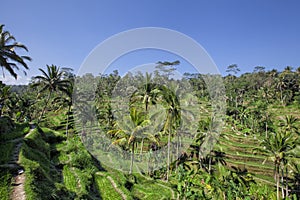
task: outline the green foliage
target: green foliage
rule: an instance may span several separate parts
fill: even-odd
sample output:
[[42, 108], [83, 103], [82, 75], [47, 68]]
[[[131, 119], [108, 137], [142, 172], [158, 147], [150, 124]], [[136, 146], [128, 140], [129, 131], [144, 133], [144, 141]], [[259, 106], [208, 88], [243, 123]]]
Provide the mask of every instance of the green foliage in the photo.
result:
[[[16, 42], [16, 40], [13, 35], [11, 35], [9, 31], [5, 31], [4, 28], [4, 24], [1, 24], [0, 27], [0, 66], [4, 69], [8, 71], [15, 79], [17, 79], [17, 75], [14, 69], [19, 69], [17, 65], [21, 65], [25, 70], [27, 70], [29, 69], [25, 61], [31, 61], [31, 58], [27, 56], [21, 56], [17, 54], [15, 50], [20, 49], [24, 49], [22, 50], [28, 51], [27, 47], [24, 45], [18, 42]], [[25, 75], [27, 73], [24, 71]]]
[[[1, 125], [8, 127], [12, 126], [9, 129], [3, 132], [0, 132], [0, 141], [3, 142], [10, 140], [16, 139], [21, 137], [28, 133], [29, 132], [29, 128], [28, 123], [24, 123], [20, 124], [12, 122], [12, 120], [9, 124], [5, 118], [0, 118], [0, 123], [2, 123]], [[1, 121], [1, 119], [5, 119], [2, 122]]]
[[[72, 107], [72, 90], [67, 83], [70, 79], [55, 66], [47, 66], [48, 71], [41, 70], [43, 76], [36, 77], [37, 90], [41, 92], [49, 90], [50, 94], [39, 94], [39, 102], [30, 103], [37, 95], [37, 91], [31, 90], [26, 101], [25, 96], [12, 94], [9, 87], [2, 94], [0, 104], [5, 104], [3, 112], [4, 116], [0, 118], [1, 164], [8, 163], [14, 143], [9, 140], [21, 138], [29, 131], [28, 124], [16, 124], [11, 119], [22, 121], [24, 117], [36, 119], [38, 113], [32, 109], [33, 114], [27, 115], [31, 111], [21, 107], [44, 107], [41, 116], [45, 111], [44, 120], [39, 124], [49, 128], [35, 129], [24, 139], [21, 151], [21, 165], [25, 168], [26, 182], [25, 186], [27, 199], [123, 199], [125, 195], [127, 199], [176, 199], [178, 194], [180, 199], [275, 199], [276, 195], [273, 178], [274, 165], [279, 187], [286, 187], [292, 192], [286, 199], [296, 198], [299, 181], [298, 155], [299, 155], [299, 108], [297, 103], [299, 96], [299, 73], [287, 68], [283, 72], [267, 71], [262, 67], [256, 67], [254, 72], [235, 76], [239, 70], [236, 64], [228, 67], [229, 75], [223, 78], [226, 88], [228, 109], [223, 132], [217, 144], [207, 156], [202, 157], [200, 149], [207, 133], [211, 131], [211, 114], [213, 110], [206, 82], [209, 75], [195, 74], [185, 74], [185, 79], [190, 82], [200, 103], [201, 120], [189, 125], [197, 127], [199, 132], [187, 152], [183, 152], [179, 162], [170, 159], [170, 173], [167, 167], [154, 172], [154, 180], [142, 174], [129, 175], [106, 167], [100, 169], [99, 165], [83, 145], [78, 136], [65, 134], [74, 125]], [[84, 100], [88, 100], [92, 94], [86, 94], [75, 112], [76, 116], [83, 119], [82, 128], [86, 130], [86, 126], [95, 125], [89, 112], [95, 110], [103, 133], [124, 149], [132, 152], [132, 165], [138, 160], [136, 155], [150, 150], [150, 144], [155, 143], [159, 148], [166, 146], [171, 139], [176, 139], [176, 130], [183, 122], [184, 112], [188, 112], [179, 101], [178, 88], [171, 86], [159, 86], [161, 78], [170, 78], [174, 70], [173, 66], [180, 62], [158, 62], [161, 71], [155, 71], [153, 79], [151, 74], [128, 75], [123, 79], [125, 87], [116, 87], [120, 77], [117, 72], [109, 75], [94, 76], [87, 74], [79, 78], [79, 83], [88, 88], [93, 80], [97, 80], [96, 97], [95, 102], [87, 106]], [[116, 120], [112, 104], [113, 90], [128, 91], [127, 85], [140, 79], [145, 83], [132, 92], [129, 104], [130, 110], [128, 118]], [[145, 127], [153, 125], [154, 118], [158, 118], [151, 110], [159, 104], [166, 119], [159, 118], [162, 125], [154, 134], [147, 134]], [[3, 171], [1, 178], [0, 190], [4, 197], [8, 195], [11, 175]], [[62, 82], [51, 89], [50, 80], [57, 75]], [[169, 183], [159, 181], [168, 173]], [[189, 140], [181, 142], [192, 142], [193, 135]], [[263, 150], [252, 153], [257, 148]], [[283, 178], [283, 183], [279, 180], [279, 176]], [[173, 84], [180, 80], [172, 80]], [[216, 84], [214, 89], [220, 86]], [[295, 166], [291, 165], [295, 161]]]
[[11, 180], [12, 176], [9, 170], [2, 170], [1, 168], [0, 175], [0, 196], [2, 200], [9, 200], [11, 188]]
[[95, 175], [95, 180], [97, 184], [98, 190], [100, 191], [101, 197], [102, 199], [115, 200], [122, 200], [122, 196], [118, 193], [112, 185], [109, 179], [108, 180], [105, 176], [98, 174]]
[[3, 164], [7, 163], [11, 158], [14, 147], [15, 144], [12, 142], [7, 142], [3, 144], [0, 144], [0, 156], [1, 154], [0, 161], [0, 165]]

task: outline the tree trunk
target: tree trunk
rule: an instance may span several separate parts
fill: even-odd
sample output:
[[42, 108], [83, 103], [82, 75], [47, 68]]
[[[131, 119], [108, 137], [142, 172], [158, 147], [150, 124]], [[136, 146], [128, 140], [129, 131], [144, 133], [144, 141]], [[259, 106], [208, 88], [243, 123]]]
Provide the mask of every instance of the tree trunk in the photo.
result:
[[288, 170], [286, 166], [286, 197], [290, 196], [289, 195], [288, 188]]
[[279, 181], [280, 183], [279, 174], [279, 165], [278, 167], [277, 163], [275, 163], [275, 170], [276, 184], [277, 198], [277, 200], [281, 199], [280, 198], [279, 191]]
[[281, 85], [280, 87], [280, 100], [283, 106], [284, 103], [283, 102], [283, 93]]
[[167, 160], [167, 177], [166, 178], [168, 182], [169, 176], [169, 172], [170, 158], [170, 135], [171, 135], [169, 131], [168, 138], [168, 145]]
[[68, 111], [67, 116], [66, 129], [66, 133], [67, 139], [69, 135], [68, 134], [68, 130], [69, 120], [69, 116], [71, 108], [70, 104], [68, 107], [68, 109], [67, 113]]
[[[266, 121], [265, 128], [265, 137], [267, 140], [268, 134], [268, 123]], [[267, 119], [267, 121], [268, 121], [268, 120]]]
[[135, 143], [133, 141], [132, 146], [131, 160], [130, 169], [129, 174], [132, 174], [132, 171], [134, 159], [134, 149], [135, 145], [134, 147]]
[[48, 97], [46, 101], [46, 103], [39, 118], [37, 123], [39, 124], [43, 116], [47, 106], [50, 100], [52, 93], [52, 91], [50, 91]]
[[142, 138], [140, 152], [140, 156], [142, 160], [143, 148], [144, 138]]
[[281, 180], [282, 184], [281, 188], [282, 196], [283, 200], [285, 196], [284, 193], [284, 171], [285, 170], [281, 169], [282, 173]]
[[209, 154], [209, 166], [208, 169], [210, 175], [211, 173], [211, 166], [212, 160], [211, 151]]
[[[178, 160], [179, 158], [179, 136], [177, 131], [177, 145], [176, 152], [176, 156], [175, 160]], [[178, 168], [178, 167], [177, 163], [176, 166], [176, 172]]]
[[280, 199], [279, 190], [279, 174], [277, 173], [276, 177], [276, 181], [277, 195], [277, 199], [279, 200]]

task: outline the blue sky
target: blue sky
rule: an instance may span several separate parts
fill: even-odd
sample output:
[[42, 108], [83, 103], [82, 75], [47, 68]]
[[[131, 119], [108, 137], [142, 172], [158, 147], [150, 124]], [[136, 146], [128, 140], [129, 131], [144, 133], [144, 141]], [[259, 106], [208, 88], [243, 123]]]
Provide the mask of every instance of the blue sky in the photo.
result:
[[[109, 37], [120, 32], [139, 27], [161, 27], [176, 30], [196, 40], [208, 53], [214, 61], [222, 74], [226, 74], [226, 67], [231, 64], [237, 64], [243, 72], [251, 72], [255, 66], [264, 66], [268, 69], [274, 68], [281, 70], [288, 65], [295, 68], [300, 66], [300, 2], [295, 0], [280, 1], [274, 0], [241, 0], [183, 1], [167, 1], [134, 0], [120, 1], [113, 0], [99, 1], [95, 0], [87, 1], [59, 0], [47, 1], [33, 0], [21, 1], [11, 0], [1, 2], [0, 24], [6, 24], [5, 28], [13, 34], [19, 42], [24, 43], [29, 49], [29, 55], [34, 59], [29, 64], [30, 70], [25, 78], [20, 71], [20, 78], [16, 83], [6, 72], [6, 78], [0, 77], [0, 80], [6, 80], [6, 83], [13, 83], [20, 84], [26, 82], [30, 77], [39, 74], [38, 68], [45, 68], [46, 64], [53, 64], [64, 67], [73, 67], [76, 73], [84, 60], [95, 47]], [[119, 68], [126, 71], [129, 66], [154, 62], [164, 59], [164, 55], [155, 53], [136, 60], [125, 59], [124, 63]], [[166, 55], [166, 60], [173, 58]]]

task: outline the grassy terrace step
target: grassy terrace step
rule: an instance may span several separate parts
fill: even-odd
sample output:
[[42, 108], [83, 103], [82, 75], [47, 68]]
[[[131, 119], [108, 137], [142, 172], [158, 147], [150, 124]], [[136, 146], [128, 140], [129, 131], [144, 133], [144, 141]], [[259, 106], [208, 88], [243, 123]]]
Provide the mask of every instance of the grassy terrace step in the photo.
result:
[[273, 175], [273, 170], [269, 168], [263, 168], [266, 166], [253, 166], [249, 165], [246, 163], [237, 162], [231, 161], [226, 161], [227, 163], [227, 167], [230, 168], [233, 166], [237, 167], [241, 169], [247, 169], [248, 172], [252, 174], [259, 175], [267, 177], [272, 177]]
[[255, 159], [259, 159], [264, 160], [266, 157], [264, 155], [256, 154], [246, 154], [242, 152], [236, 152], [234, 153], [226, 152], [226, 155], [231, 156], [237, 156], [251, 158]]
[[273, 168], [269, 166], [261, 165], [259, 166], [254, 163], [245, 163], [236, 161], [228, 160], [227, 162], [227, 166], [233, 166], [238, 167], [242, 169], [247, 169], [248, 171], [249, 172], [253, 174], [258, 174], [268, 176], [272, 176], [273, 174]]
[[98, 188], [97, 188], [100, 192], [102, 199], [111, 199], [122, 200], [122, 196], [116, 190], [109, 179], [104, 174], [96, 173], [95, 178], [95, 180], [97, 184]]
[[256, 142], [259, 138], [254, 138], [256, 137], [249, 135], [250, 136], [246, 136], [242, 134], [238, 134], [230, 132], [224, 132], [219, 136], [225, 138], [225, 137], [235, 140], [248, 141], [252, 142]]
[[252, 143], [242, 142], [244, 143], [240, 142], [237, 142], [230, 140], [222, 138], [219, 138], [219, 142], [222, 143], [224, 143], [228, 145], [238, 147], [251, 148], [253, 149], [258, 147], [259, 143], [259, 141], [256, 142], [258, 143]]
[[[253, 150], [249, 148], [243, 147], [238, 147], [227, 145], [229, 144], [220, 143], [215, 145], [215, 149], [218, 149], [226, 153], [229, 152], [231, 154], [241, 153], [250, 155], [253, 154]], [[256, 154], [259, 155], [261, 154]]]
[[274, 164], [270, 161], [267, 161], [263, 164], [264, 159], [257, 158], [253, 157], [240, 156], [236, 155], [228, 155], [227, 153], [226, 158], [228, 159], [237, 161], [246, 162], [246, 163], [251, 162], [261, 164], [268, 166], [272, 166]]
[[243, 165], [251, 167], [257, 167], [262, 169], [263, 168], [265, 170], [273, 170], [273, 166], [264, 164], [260, 164], [255, 162], [243, 162], [230, 159], [226, 159], [226, 162], [229, 163], [240, 165]]
[[268, 176], [260, 174], [256, 174], [252, 175], [256, 178], [255, 180], [259, 182], [261, 182], [265, 184], [268, 184], [272, 186], [276, 186], [275, 185], [273, 174], [270, 176]]

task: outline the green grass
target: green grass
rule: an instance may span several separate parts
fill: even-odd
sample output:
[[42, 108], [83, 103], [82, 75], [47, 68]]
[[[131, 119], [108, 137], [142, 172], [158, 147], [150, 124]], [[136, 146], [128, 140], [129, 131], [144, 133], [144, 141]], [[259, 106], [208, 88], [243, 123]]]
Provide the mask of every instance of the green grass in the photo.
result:
[[11, 140], [22, 137], [23, 136], [28, 133], [30, 129], [28, 124], [27, 123], [19, 124], [17, 123], [13, 125], [16, 126], [7, 132], [0, 132], [0, 142], [4, 142], [10, 140]]
[[236, 147], [248, 148], [252, 148], [253, 149], [258, 147], [258, 145], [254, 145], [253, 143], [248, 144], [250, 143], [245, 142], [241, 143], [243, 142], [236, 142], [231, 140], [227, 140], [222, 138], [219, 138], [219, 141], [223, 143], [225, 143], [225, 145], [228, 145]]
[[95, 180], [97, 184], [97, 187], [100, 192], [102, 199], [113, 200], [122, 200], [122, 198], [120, 194], [115, 190], [110, 181], [111, 180], [108, 180], [106, 176], [102, 175], [101, 175], [97, 173], [95, 176]]
[[172, 195], [170, 189], [165, 188], [160, 185], [158, 185], [156, 181], [146, 181], [144, 182], [139, 184], [135, 184], [133, 187], [132, 192], [133, 196], [139, 199], [150, 199], [148, 200], [155, 199], [172, 199]]
[[242, 162], [234, 160], [229, 159], [225, 160], [229, 163], [235, 164], [238, 165], [245, 165], [247, 169], [247, 166], [252, 167], [256, 167], [262, 169], [273, 170], [273, 167], [269, 165], [265, 165], [254, 162], [249, 162], [251, 161], [246, 162]]
[[11, 189], [11, 180], [12, 176], [10, 172], [7, 170], [1, 170], [0, 173], [0, 194], [1, 200], [9, 200], [10, 193]]
[[14, 148], [14, 143], [12, 142], [7, 142], [3, 144], [0, 144], [0, 153], [1, 157], [0, 158], [0, 165], [3, 164], [7, 163], [11, 159]]
[[25, 190], [27, 199], [54, 199], [52, 198], [61, 199], [70, 199], [74, 194], [66, 189], [65, 186], [54, 181], [60, 180], [60, 172], [54, 167], [51, 159], [50, 150], [51, 149], [50, 144], [46, 142], [48, 134], [40, 131], [42, 130], [37, 128], [24, 138], [24, 143], [22, 146], [20, 153], [20, 164], [24, 167], [26, 179], [25, 180]]
[[70, 167], [66, 165], [65, 167], [64, 165], [63, 172], [63, 177], [64, 183], [67, 189], [73, 192], [76, 192], [78, 188], [78, 183], [77, 178], [70, 168]]
[[91, 156], [87, 151], [83, 145], [78, 137], [74, 137], [55, 145], [59, 153], [57, 161], [56, 159], [57, 164], [64, 164], [62, 172], [63, 182], [68, 190], [75, 193], [78, 198], [91, 198], [99, 195], [97, 191], [91, 191], [90, 188], [96, 187], [96, 183], [94, 183], [94, 175], [97, 169]]

